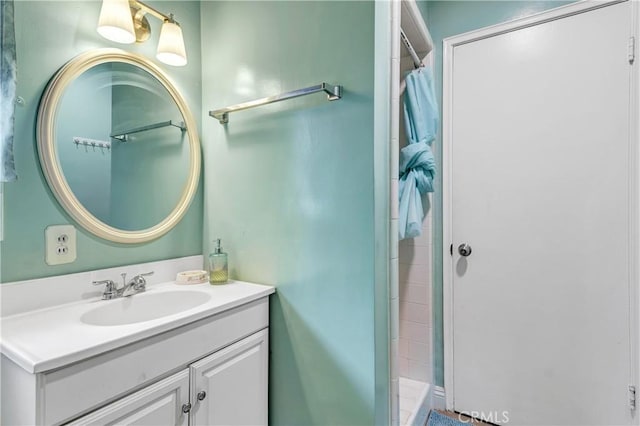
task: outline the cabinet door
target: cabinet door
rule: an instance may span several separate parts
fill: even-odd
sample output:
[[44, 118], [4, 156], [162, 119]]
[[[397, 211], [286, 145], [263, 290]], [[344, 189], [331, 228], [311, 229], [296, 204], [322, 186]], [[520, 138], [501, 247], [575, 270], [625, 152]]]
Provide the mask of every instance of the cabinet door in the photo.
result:
[[185, 369], [178, 373], [145, 388], [78, 419], [68, 425], [129, 425], [144, 426], [173, 425], [188, 426], [188, 415], [182, 412], [182, 406], [189, 403], [189, 371]]
[[193, 405], [191, 426], [218, 425], [266, 425], [268, 420], [267, 415], [268, 389], [268, 328], [250, 336], [191, 365], [190, 369], [192, 378], [191, 399]]

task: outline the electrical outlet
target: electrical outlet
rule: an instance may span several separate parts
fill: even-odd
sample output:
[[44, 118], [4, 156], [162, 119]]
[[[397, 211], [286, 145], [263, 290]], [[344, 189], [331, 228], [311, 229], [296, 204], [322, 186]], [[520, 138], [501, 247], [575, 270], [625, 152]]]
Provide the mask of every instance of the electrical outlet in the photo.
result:
[[48, 265], [56, 265], [75, 262], [76, 258], [76, 231], [73, 225], [54, 225], [46, 228], [45, 233], [45, 241], [46, 245], [45, 256], [45, 260]]

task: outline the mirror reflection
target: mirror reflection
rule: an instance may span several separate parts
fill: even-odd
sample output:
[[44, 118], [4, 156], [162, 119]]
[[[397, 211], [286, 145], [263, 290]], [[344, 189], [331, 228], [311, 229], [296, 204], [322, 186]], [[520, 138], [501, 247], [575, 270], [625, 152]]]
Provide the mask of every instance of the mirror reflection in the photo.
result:
[[109, 226], [127, 231], [143, 230], [156, 225], [168, 216], [178, 203], [184, 190], [189, 175], [190, 153], [187, 133], [180, 110], [165, 87], [150, 73], [132, 64], [120, 62], [107, 62], [91, 67], [68, 84], [60, 100], [55, 122], [55, 149], [63, 175], [76, 198], [92, 215]]

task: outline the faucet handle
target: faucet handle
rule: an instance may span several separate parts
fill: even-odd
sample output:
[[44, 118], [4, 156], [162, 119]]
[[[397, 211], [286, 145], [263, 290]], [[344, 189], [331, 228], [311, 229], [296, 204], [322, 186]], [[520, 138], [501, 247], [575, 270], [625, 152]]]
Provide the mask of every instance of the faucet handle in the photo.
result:
[[117, 288], [115, 282], [109, 279], [104, 280], [94, 281], [91, 283], [94, 285], [106, 285], [105, 290], [102, 296], [103, 299], [108, 300], [106, 299], [111, 299], [117, 296]]
[[153, 275], [155, 271], [150, 271], [150, 272], [138, 274], [132, 280], [135, 289], [139, 291], [144, 291], [146, 288], [146, 280], [144, 277]]
[[107, 288], [115, 286], [115, 282], [109, 279], [106, 279], [104, 280], [93, 281], [92, 284], [98, 286], [96, 285], [101, 285], [106, 284]]

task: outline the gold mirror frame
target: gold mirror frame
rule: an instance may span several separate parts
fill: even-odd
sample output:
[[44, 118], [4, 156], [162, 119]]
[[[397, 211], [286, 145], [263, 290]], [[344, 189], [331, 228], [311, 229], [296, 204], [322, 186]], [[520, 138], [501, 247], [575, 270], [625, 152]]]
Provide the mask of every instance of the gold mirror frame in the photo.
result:
[[[151, 241], [169, 232], [185, 215], [196, 192], [199, 183], [201, 162], [200, 143], [195, 120], [182, 96], [165, 73], [156, 65], [142, 56], [117, 49], [95, 49], [77, 56], [64, 65], [54, 76], [47, 86], [40, 103], [37, 120], [37, 143], [40, 162], [47, 182], [55, 197], [69, 215], [82, 227], [96, 236], [113, 242], [134, 244]], [[62, 172], [56, 149], [55, 132], [55, 122], [58, 105], [67, 86], [83, 73], [92, 67], [109, 62], [116, 62], [134, 65], [146, 71], [158, 80], [170, 94], [182, 115], [187, 129], [190, 149], [190, 162], [186, 185], [176, 206], [165, 219], [156, 225], [139, 231], [127, 231], [112, 227], [99, 220], [84, 207], [74, 194]]]

